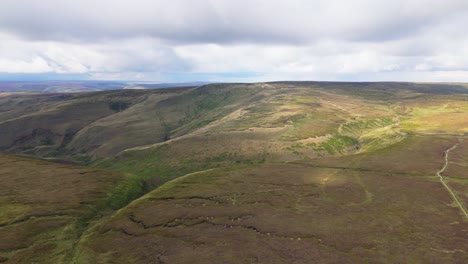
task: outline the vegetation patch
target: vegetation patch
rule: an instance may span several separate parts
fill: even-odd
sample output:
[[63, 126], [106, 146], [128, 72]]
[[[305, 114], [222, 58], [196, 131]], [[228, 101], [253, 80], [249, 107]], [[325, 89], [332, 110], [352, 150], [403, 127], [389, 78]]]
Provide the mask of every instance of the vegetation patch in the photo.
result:
[[324, 150], [330, 155], [334, 155], [338, 153], [341, 154], [345, 154], [347, 149], [354, 147], [359, 143], [356, 139], [346, 136], [338, 134], [334, 134], [333, 137], [324, 142], [320, 143], [316, 149], [319, 150]]
[[38, 159], [0, 155], [0, 179], [2, 183], [0, 190], [0, 256], [6, 258], [13, 263], [69, 263], [75, 244], [83, 232], [94, 222], [122, 207], [139, 196], [142, 188], [141, 180], [135, 176], [77, 166], [49, 162]]
[[440, 133], [463, 134], [468, 132], [468, 101], [456, 101], [451, 103], [445, 103], [437, 105], [419, 106], [413, 108], [408, 116], [401, 122], [401, 126], [404, 130], [409, 132], [430, 133]]
[[341, 127], [340, 132], [346, 135], [350, 135], [357, 136], [361, 135], [369, 131], [379, 128], [385, 127], [390, 125], [395, 124], [395, 120], [394, 120], [390, 117], [384, 117], [382, 118], [365, 120], [360, 120], [352, 121], [344, 123]]
[[119, 112], [120, 112], [128, 108], [131, 104], [129, 102], [121, 101], [114, 101], [109, 103], [109, 108], [114, 111]]

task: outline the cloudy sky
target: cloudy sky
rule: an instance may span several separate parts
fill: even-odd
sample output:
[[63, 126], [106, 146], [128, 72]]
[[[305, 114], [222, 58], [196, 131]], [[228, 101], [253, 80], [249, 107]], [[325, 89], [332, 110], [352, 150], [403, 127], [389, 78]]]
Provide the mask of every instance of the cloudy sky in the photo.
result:
[[159, 82], [208, 81], [330, 80], [347, 81], [468, 81], [468, 0], [300, 0], [130, 0], [0, 0], [0, 80], [94, 79], [105, 80], [134, 80]]

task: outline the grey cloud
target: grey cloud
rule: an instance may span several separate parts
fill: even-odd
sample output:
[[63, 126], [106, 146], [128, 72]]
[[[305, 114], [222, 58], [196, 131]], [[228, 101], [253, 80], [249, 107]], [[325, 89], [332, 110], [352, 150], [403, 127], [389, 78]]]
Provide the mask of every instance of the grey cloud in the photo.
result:
[[419, 32], [428, 26], [436, 24], [468, 7], [466, 1], [430, 1], [373, 1], [369, 0], [345, 1], [302, 1], [298, 0], [282, 1], [265, 0], [237, 1], [220, 0], [214, 1], [205, 0], [191, 1], [157, 1], [143, 0], [125, 1], [121, 0], [95, 1], [85, 0], [75, 1], [45, 0], [39, 1], [29, 0], [3, 0], [0, 4], [0, 28], [13, 34], [36, 40], [79, 41], [95, 41], [105, 39], [121, 39], [147, 36], [177, 43], [277, 43], [306, 44], [322, 38], [328, 38], [352, 41], [384, 41], [408, 37]]

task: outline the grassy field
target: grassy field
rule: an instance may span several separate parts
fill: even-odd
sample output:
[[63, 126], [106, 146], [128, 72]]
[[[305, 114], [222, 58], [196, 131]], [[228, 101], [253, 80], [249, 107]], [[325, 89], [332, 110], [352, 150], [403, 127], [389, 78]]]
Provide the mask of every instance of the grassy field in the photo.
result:
[[410, 116], [401, 123], [402, 129], [420, 133], [428, 134], [435, 133], [445, 133], [462, 135], [468, 133], [468, 101], [462, 97], [457, 100], [454, 98], [440, 99], [432, 101], [423, 106], [418, 104], [410, 109]]

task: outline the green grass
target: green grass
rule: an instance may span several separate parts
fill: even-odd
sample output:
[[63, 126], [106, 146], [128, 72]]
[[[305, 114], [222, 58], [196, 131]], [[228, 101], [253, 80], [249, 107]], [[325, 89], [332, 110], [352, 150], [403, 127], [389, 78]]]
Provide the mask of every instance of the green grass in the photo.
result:
[[218, 154], [205, 157], [183, 157], [174, 158], [173, 154], [174, 148], [169, 144], [160, 146], [142, 151], [128, 151], [121, 156], [113, 159], [105, 159], [94, 164], [95, 167], [103, 169], [114, 170], [133, 174], [145, 182], [145, 190], [149, 191], [175, 178], [189, 173], [214, 168], [229, 166], [234, 166], [246, 164], [257, 164], [264, 163], [268, 154], [262, 153], [252, 157], [233, 152], [222, 152]]
[[457, 134], [462, 135], [468, 133], [468, 106], [468, 102], [466, 101], [444, 100], [446, 101], [438, 101], [427, 104], [429, 105], [416, 104], [405, 117], [401, 124], [402, 129], [408, 132], [415, 133], [422, 133]]
[[382, 117], [384, 118], [372, 119], [367, 119], [348, 122], [342, 125], [341, 127], [341, 131], [343, 134], [354, 135], [358, 135], [363, 134], [367, 131], [374, 130], [372, 129], [380, 128], [394, 124], [396, 122], [390, 117]]
[[142, 180], [138, 177], [134, 175], [130, 174], [126, 174], [125, 180], [120, 183], [109, 192], [106, 199], [103, 202], [103, 206], [98, 206], [98, 210], [109, 209], [115, 210], [123, 207], [141, 195], [143, 191], [143, 184]]
[[322, 143], [318, 144], [317, 150], [324, 150], [330, 155], [334, 155], [338, 153], [341, 154], [345, 154], [347, 149], [355, 146], [359, 143], [356, 139], [338, 134], [334, 134], [333, 137]]

